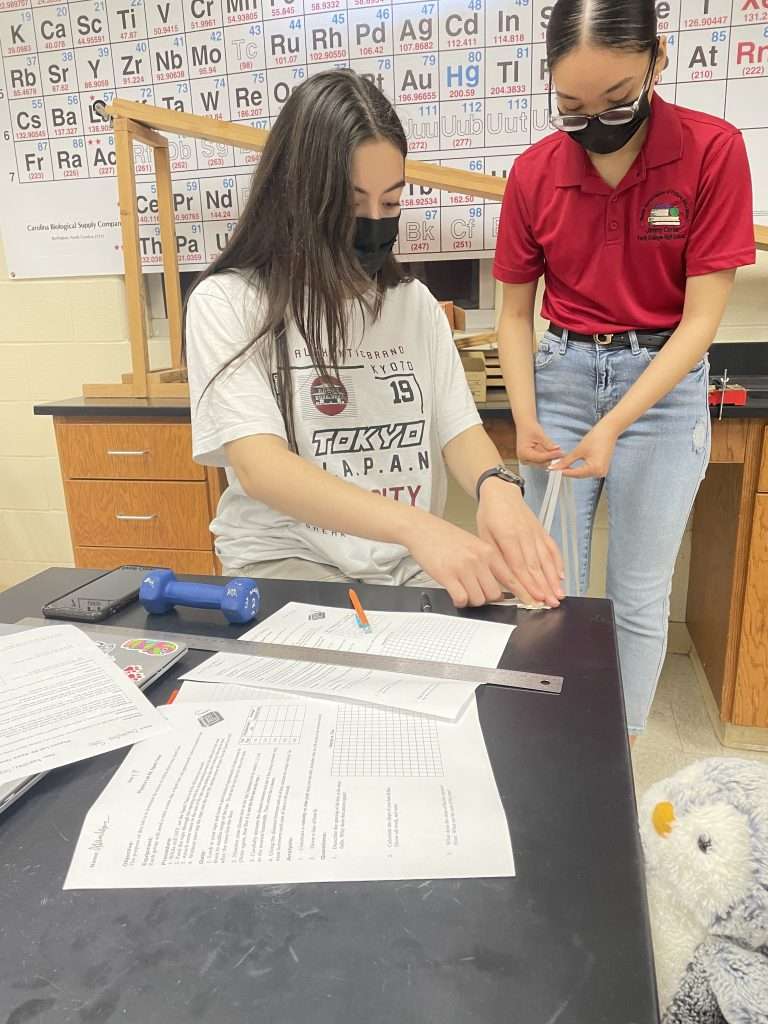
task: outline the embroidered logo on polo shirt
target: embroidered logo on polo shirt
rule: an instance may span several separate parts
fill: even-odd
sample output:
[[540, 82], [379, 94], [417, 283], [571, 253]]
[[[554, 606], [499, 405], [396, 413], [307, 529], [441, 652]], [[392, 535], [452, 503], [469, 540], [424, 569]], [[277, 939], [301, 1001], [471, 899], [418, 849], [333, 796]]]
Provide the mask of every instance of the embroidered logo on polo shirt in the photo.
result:
[[651, 212], [648, 218], [649, 225], [653, 227], [660, 226], [669, 226], [678, 227], [681, 225], [680, 212], [678, 207], [673, 206], [671, 207], [654, 207]]
[[642, 210], [640, 232], [638, 236], [640, 241], [663, 241], [685, 238], [689, 228], [689, 205], [687, 200], [681, 193], [674, 191], [665, 191], [656, 194], [645, 203]]

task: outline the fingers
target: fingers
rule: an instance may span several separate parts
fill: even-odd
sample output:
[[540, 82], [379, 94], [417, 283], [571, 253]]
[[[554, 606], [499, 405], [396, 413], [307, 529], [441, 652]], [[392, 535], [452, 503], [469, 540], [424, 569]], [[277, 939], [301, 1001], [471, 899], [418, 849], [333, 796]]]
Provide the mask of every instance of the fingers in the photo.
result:
[[478, 582], [482, 590], [484, 597], [483, 603], [487, 603], [500, 600], [503, 595], [503, 585], [492, 568], [481, 564], [478, 570]]
[[447, 591], [455, 607], [459, 608], [463, 608], [468, 605], [469, 599], [466, 591], [462, 584], [457, 579], [453, 578], [442, 583]]
[[[494, 542], [499, 552], [500, 562], [493, 566], [495, 575], [518, 595], [521, 587], [532, 600], [525, 603], [546, 603], [556, 607], [559, 602], [555, 589], [549, 586], [535, 545], [536, 535], [527, 531], [521, 535], [505, 535], [494, 537]], [[505, 570], [507, 575], [501, 575]]]
[[518, 575], [511, 569], [500, 550], [492, 565], [494, 574], [497, 578], [503, 582], [504, 590], [502, 594], [502, 599], [505, 593], [514, 595], [518, 602], [528, 605], [541, 603], [540, 599], [536, 599], [529, 591], [521, 581]]
[[486, 602], [484, 592], [476, 577], [474, 577], [471, 573], [461, 579], [461, 581], [468, 597], [468, 607], [482, 607]]
[[513, 577], [510, 582], [509, 586], [509, 590], [515, 597], [520, 605], [531, 606], [539, 605], [543, 602], [534, 598], [517, 579]]
[[563, 455], [562, 448], [539, 428], [530, 432], [524, 431], [518, 434], [518, 460], [525, 464], [539, 465], [548, 463]]
[[518, 572], [518, 578], [537, 603], [544, 603], [550, 607], [558, 607], [561, 599], [564, 595], [559, 584], [553, 587], [549, 582], [541, 565], [533, 563], [534, 552], [532, 550], [529, 554], [529, 560], [524, 569]]
[[491, 602], [501, 600], [503, 593], [503, 586], [497, 577], [496, 572], [482, 559], [489, 557], [490, 552], [483, 552], [466, 570], [460, 577], [461, 583], [468, 596], [468, 605], [475, 607], [479, 607]]
[[481, 548], [464, 552], [451, 576], [441, 581], [456, 607], [480, 607], [490, 602], [501, 600], [503, 593], [503, 586], [490, 564], [495, 552], [491, 544], [483, 543]]
[[561, 447], [556, 443], [547, 435], [542, 433], [540, 439], [542, 444], [549, 452], [562, 451]]
[[562, 476], [574, 479], [582, 479], [594, 477], [602, 478], [605, 474], [597, 471], [592, 467], [585, 463], [583, 466], [573, 469], [566, 469], [562, 471]]
[[552, 450], [523, 445], [518, 448], [518, 461], [524, 464], [537, 465], [549, 465], [555, 459], [562, 457], [563, 453], [561, 449]]
[[552, 557], [546, 541], [551, 540], [537, 524], [536, 530], [518, 539], [522, 569], [515, 568], [519, 579], [539, 603], [543, 603], [552, 608], [559, 607], [560, 601], [566, 596], [557, 563]]
[[452, 566], [446, 566], [447, 573], [432, 573], [446, 588], [456, 608], [477, 607], [502, 600], [505, 590], [512, 592], [521, 603], [532, 606], [544, 604], [557, 608], [564, 594], [560, 578], [562, 562], [556, 546], [544, 533], [540, 539], [533, 530], [520, 539], [513, 537], [505, 540], [503, 550], [491, 536], [462, 550], [453, 550]]

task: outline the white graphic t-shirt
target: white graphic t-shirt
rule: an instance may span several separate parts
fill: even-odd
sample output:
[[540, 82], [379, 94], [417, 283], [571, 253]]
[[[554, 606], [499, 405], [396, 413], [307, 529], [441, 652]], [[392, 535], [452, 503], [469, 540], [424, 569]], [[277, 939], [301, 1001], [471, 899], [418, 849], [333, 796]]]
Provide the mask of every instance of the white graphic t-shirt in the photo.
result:
[[[448, 486], [441, 450], [456, 436], [480, 422], [445, 315], [423, 284], [413, 281], [387, 291], [380, 316], [375, 321], [350, 302], [348, 346], [337, 377], [322, 377], [312, 365], [305, 343], [293, 324], [288, 324], [295, 431], [299, 454], [331, 474], [382, 496], [442, 515]], [[217, 553], [226, 566], [236, 568], [267, 560], [297, 558], [337, 566], [342, 573], [357, 579], [401, 584], [419, 569], [403, 547], [320, 529], [285, 515], [246, 495], [226, 459], [225, 444], [247, 436], [269, 434], [287, 438], [270, 375], [260, 358], [251, 356], [224, 370], [203, 395], [206, 383], [256, 334], [264, 312], [259, 293], [240, 273], [228, 272], [207, 279], [195, 289], [188, 303], [186, 323], [194, 456], [200, 463], [226, 467], [229, 482], [212, 525]]]

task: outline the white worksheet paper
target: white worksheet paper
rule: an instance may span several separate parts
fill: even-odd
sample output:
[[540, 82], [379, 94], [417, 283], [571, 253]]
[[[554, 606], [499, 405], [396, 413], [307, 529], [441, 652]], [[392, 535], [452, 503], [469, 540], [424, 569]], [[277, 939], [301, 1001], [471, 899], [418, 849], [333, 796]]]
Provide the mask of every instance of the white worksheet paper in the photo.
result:
[[211, 690], [220, 684], [235, 683], [239, 685], [337, 700], [354, 701], [430, 715], [449, 720], [457, 720], [473, 697], [477, 684], [470, 681], [458, 681], [399, 675], [395, 673], [306, 662], [290, 661], [236, 654], [219, 653], [187, 672], [183, 677], [209, 685]]
[[265, 702], [272, 704], [318, 703], [297, 695], [264, 690], [258, 690], [252, 687], [235, 684], [216, 683], [214, 688], [211, 684], [199, 682], [192, 680], [186, 680], [179, 689], [173, 703], [214, 703], [236, 700], [245, 701], [251, 704]]
[[0, 783], [16, 780], [167, 732], [169, 725], [136, 686], [86, 635], [74, 626], [62, 625], [29, 630], [0, 637]]
[[510, 625], [454, 616], [418, 612], [366, 611], [371, 627], [370, 634], [360, 630], [353, 609], [320, 606], [291, 602], [243, 635], [239, 639], [300, 646], [353, 651], [388, 656], [433, 661], [451, 664], [495, 668], [515, 627]]
[[64, 889], [146, 888], [372, 880], [513, 876], [514, 863], [507, 823], [488, 758], [474, 701], [458, 724], [355, 704], [285, 699], [282, 693], [276, 702], [222, 701], [211, 703], [176, 703], [162, 710], [174, 728], [170, 734], [135, 746], [87, 815], [65, 882]]

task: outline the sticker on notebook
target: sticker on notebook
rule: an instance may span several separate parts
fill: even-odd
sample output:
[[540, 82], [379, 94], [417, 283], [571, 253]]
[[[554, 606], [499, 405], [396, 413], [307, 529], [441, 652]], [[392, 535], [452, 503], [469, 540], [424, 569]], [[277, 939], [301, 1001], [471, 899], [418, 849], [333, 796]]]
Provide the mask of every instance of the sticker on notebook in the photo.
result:
[[93, 641], [96, 645], [104, 654], [109, 656], [115, 650], [116, 644], [112, 643], [108, 643], [96, 640]]
[[140, 665], [132, 664], [123, 667], [123, 671], [130, 680], [135, 683], [139, 683], [145, 678], [146, 674], [143, 668]]
[[148, 638], [136, 638], [124, 642], [121, 646], [122, 649], [135, 651], [144, 655], [162, 657], [170, 655], [178, 651], [179, 645], [173, 642], [161, 640], [156, 640]]

